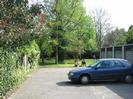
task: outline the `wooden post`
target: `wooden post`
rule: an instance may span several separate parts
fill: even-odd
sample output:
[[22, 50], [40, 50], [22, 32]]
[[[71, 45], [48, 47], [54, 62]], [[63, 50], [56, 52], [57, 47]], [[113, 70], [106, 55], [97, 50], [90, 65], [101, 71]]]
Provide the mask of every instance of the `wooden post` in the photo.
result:
[[23, 60], [23, 64], [25, 71], [27, 67], [27, 57], [28, 56], [24, 55]]

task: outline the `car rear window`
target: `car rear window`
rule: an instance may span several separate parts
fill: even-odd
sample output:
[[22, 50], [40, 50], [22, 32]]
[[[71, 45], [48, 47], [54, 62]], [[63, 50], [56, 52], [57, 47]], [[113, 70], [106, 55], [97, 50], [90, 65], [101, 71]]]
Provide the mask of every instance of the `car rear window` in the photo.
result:
[[122, 63], [125, 67], [129, 67], [132, 66], [128, 61], [124, 60], [120, 62], [122, 62]]

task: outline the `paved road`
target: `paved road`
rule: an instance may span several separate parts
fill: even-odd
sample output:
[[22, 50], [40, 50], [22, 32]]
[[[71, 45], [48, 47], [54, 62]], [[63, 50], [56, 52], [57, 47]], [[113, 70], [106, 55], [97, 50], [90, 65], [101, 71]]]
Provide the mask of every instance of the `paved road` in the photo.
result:
[[57, 68], [59, 69], [53, 68], [46, 68], [38, 70], [35, 74], [34, 72], [31, 77], [14, 93], [13, 93], [9, 99], [133, 99], [133, 84], [127, 84], [119, 82], [102, 82], [92, 83], [88, 85], [85, 86], [78, 84], [71, 83], [67, 78], [67, 72], [71, 69], [69, 68]]

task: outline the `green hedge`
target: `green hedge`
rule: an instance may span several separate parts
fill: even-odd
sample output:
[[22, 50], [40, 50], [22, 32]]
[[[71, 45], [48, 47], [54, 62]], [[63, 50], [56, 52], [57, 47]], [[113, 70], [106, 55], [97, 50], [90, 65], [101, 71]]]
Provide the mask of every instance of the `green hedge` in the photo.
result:
[[[10, 50], [8, 49], [0, 48], [0, 98], [1, 98], [6, 95], [9, 90], [10, 92], [10, 90], [15, 88], [15, 87], [23, 82], [27, 73], [32, 70], [36, 68], [37, 68], [38, 61], [39, 57], [39, 48], [35, 41], [33, 41], [23, 47], [19, 48], [15, 48], [17, 49], [14, 51], [10, 49]], [[26, 55], [28, 60], [27, 68], [25, 69], [23, 65], [23, 56]]]

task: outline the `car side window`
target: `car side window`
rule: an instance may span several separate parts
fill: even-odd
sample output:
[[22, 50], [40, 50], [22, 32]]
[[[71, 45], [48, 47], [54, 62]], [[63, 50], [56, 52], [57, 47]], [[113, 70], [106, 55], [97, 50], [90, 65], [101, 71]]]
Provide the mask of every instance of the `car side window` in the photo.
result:
[[118, 61], [114, 60], [115, 63], [114, 68], [123, 68], [125, 66], [120, 62], [122, 61], [116, 60]]
[[96, 67], [100, 69], [109, 68], [110, 66], [110, 62], [108, 61], [102, 61], [98, 64], [97, 65]]
[[115, 66], [115, 62], [112, 60], [110, 60], [110, 68], [114, 68]]

